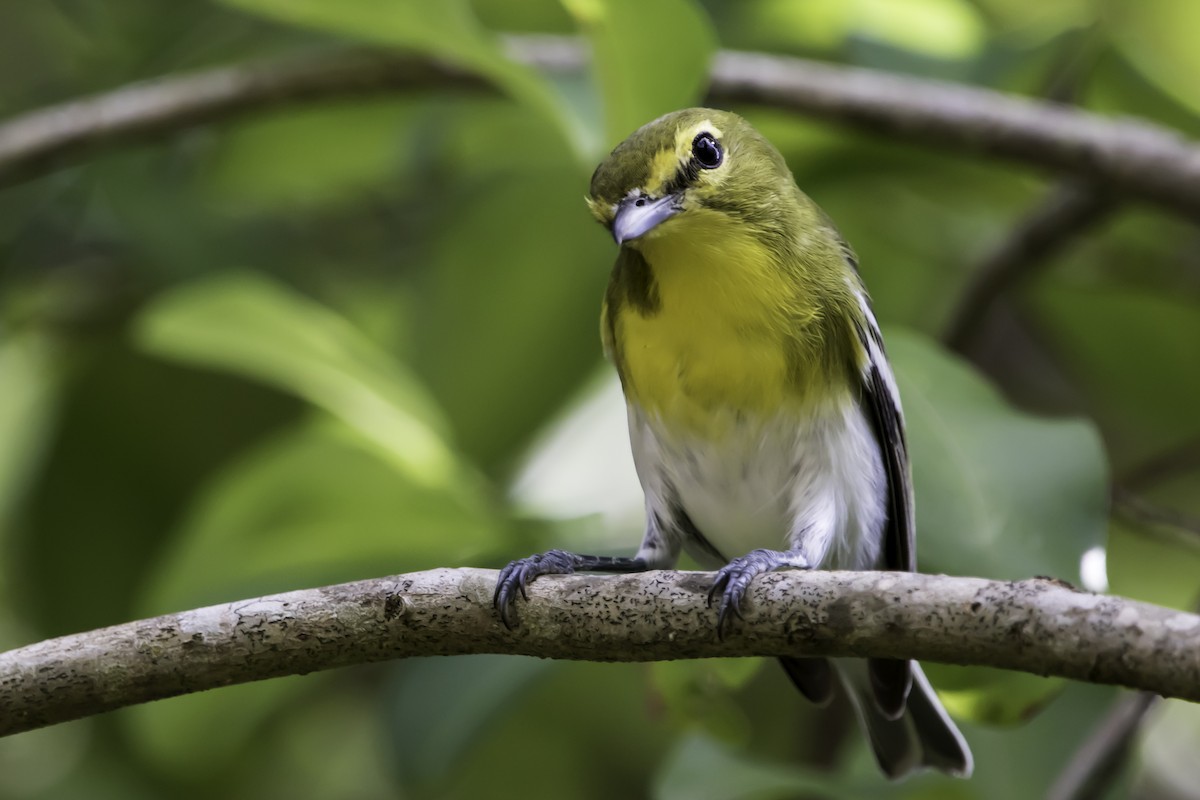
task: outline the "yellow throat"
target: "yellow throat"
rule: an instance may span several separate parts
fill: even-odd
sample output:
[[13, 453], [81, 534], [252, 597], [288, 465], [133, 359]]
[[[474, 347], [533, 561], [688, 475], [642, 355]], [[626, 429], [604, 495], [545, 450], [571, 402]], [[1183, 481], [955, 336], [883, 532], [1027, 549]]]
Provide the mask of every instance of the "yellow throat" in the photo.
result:
[[[726, 435], [734, 423], [770, 420], [786, 413], [802, 413], [811, 394], [829, 397], [831, 391], [814, 392], [818, 384], [828, 387], [830, 374], [806, 357], [805, 337], [818, 334], [818, 305], [800, 296], [795, 284], [774, 260], [769, 250], [742, 226], [722, 214], [698, 210], [663, 227], [671, 229], [645, 237], [633, 252], [623, 253], [609, 291], [602, 328], [619, 371], [627, 398], [670, 432], [716, 439]], [[639, 286], [643, 297], [630, 292], [630, 286]]]

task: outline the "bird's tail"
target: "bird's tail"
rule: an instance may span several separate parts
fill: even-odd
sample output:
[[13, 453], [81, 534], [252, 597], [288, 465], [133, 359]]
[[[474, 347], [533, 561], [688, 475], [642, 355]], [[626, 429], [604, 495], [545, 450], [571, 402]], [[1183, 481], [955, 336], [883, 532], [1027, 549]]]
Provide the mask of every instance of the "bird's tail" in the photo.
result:
[[913, 682], [904, 713], [896, 719], [888, 719], [875, 702], [866, 662], [854, 659], [839, 659], [834, 664], [836, 673], [849, 696], [881, 769], [890, 778], [896, 779], [921, 768], [933, 768], [958, 777], [969, 777], [973, 769], [973, 760], [969, 746], [941, 704], [917, 662], [911, 662]]

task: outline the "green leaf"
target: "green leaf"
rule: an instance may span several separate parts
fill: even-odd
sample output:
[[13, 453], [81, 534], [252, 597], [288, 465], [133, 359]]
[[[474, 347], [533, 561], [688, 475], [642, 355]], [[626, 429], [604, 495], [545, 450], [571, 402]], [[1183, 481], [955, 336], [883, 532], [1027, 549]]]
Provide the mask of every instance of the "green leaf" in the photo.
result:
[[954, 716], [997, 726], [1022, 724], [1037, 714], [1060, 693], [1067, 682], [1063, 679], [1041, 677], [1027, 673], [983, 667], [964, 667], [932, 663], [923, 665], [945, 708]]
[[231, 274], [178, 288], [152, 303], [138, 318], [134, 333], [140, 347], [159, 356], [237, 373], [301, 396], [347, 423], [411, 480], [427, 486], [443, 486], [463, 477], [445, 437], [446, 425], [430, 396], [408, 371], [360, 335], [348, 322], [320, 305], [262, 277], [249, 274]]
[[476, 560], [494, 544], [498, 534], [483, 502], [466, 483], [436, 489], [397, 474], [386, 461], [360, 446], [354, 433], [336, 421], [325, 419], [273, 438], [218, 475], [213, 484], [199, 496], [158, 569], [142, 604], [143, 613], [152, 614], [300, 587], [336, 583], [392, 572], [404, 572]]
[[695, 105], [707, 87], [709, 62], [716, 49], [716, 37], [708, 18], [695, 4], [686, 0], [659, 0], [649, 3], [632, 0], [563, 0], [564, 5], [571, 13], [591, 42], [605, 110], [606, 150], [640, 126], [670, 111]]
[[464, 451], [488, 466], [507, 463], [573, 390], [601, 356], [597, 325], [600, 303], [612, 258], [612, 240], [590, 219], [580, 198], [586, 184], [576, 171], [558, 166], [523, 174], [520, 180], [495, 181], [456, 205], [446, 233], [435, 242], [414, 325], [413, 358], [417, 369], [436, 393], [456, 429]]
[[0, 395], [0, 542], [4, 539], [11, 520], [24, 493], [35, 477], [56, 416], [58, 370], [49, 342], [34, 334], [0, 339]]
[[961, 0], [859, 0], [852, 4], [856, 9], [848, 34], [882, 42], [929, 57], [945, 59], [970, 59], [978, 56], [986, 41], [986, 30], [981, 16], [972, 3]]
[[1098, 434], [1090, 423], [1080, 420], [1053, 420], [1034, 417], [1013, 409], [978, 374], [925, 337], [892, 328], [885, 337], [901, 391], [912, 458], [916, 497], [918, 555], [924, 571], [1015, 579], [1045, 574], [1078, 583], [1081, 554], [1102, 543], [1107, 525], [1108, 481], [1107, 462]]
[[1031, 301], [1065, 365], [1091, 399], [1099, 419], [1114, 431], [1116, 452], [1142, 459], [1177, 446], [1179, 442], [1200, 434], [1200, 416], [1196, 412], [1196, 399], [1200, 394], [1200, 309], [1192, 296], [1134, 289], [1126, 285], [1088, 286], [1041, 285]]
[[[1111, 587], [1114, 593], [1169, 607], [1194, 610], [1199, 601], [1196, 576], [1200, 574], [1200, 547], [1193, 530], [1180, 531], [1168, 528], [1148, 529], [1145, 524], [1135, 525], [1124, 520], [1114, 520], [1110, 530], [1106, 554]], [[1199, 513], [1178, 501], [1159, 501], [1155, 498], [1151, 500], [1166, 509], [1177, 509], [1194, 517]], [[1179, 487], [1194, 499], [1197, 495], [1196, 487], [1200, 482], [1200, 476], [1192, 476], [1189, 482]]]
[[266, 681], [223, 687], [217, 691], [186, 695], [161, 702], [140, 705], [120, 710], [118, 718], [131, 747], [145, 761], [155, 765], [162, 773], [183, 776], [194, 781], [219, 774], [231, 768], [253, 743], [269, 719], [296, 702], [319, 679], [312, 676], [287, 676]]
[[[444, 784], [468, 757], [470, 749], [489, 733], [498, 721], [516, 710], [530, 688], [544, 681], [557, 665], [551, 660], [495, 655], [474, 655], [449, 658], [414, 659], [395, 671], [392, 680], [387, 717], [395, 750], [396, 768], [405, 782], [419, 787]], [[414, 725], [413, 720], [421, 720], [422, 724]]]
[[723, 741], [734, 744], [743, 744], [750, 740], [750, 724], [744, 708], [735, 700], [733, 691], [742, 687], [759, 672], [766, 660], [753, 658], [735, 659], [711, 659], [655, 662], [649, 665], [654, 687], [676, 724], [700, 726], [709, 734]]
[[417, 132], [412, 105], [391, 99], [367, 101], [357, 97], [349, 103], [299, 108], [248, 119], [232, 127], [220, 142], [220, 149], [204, 174], [213, 202], [225, 213], [281, 208], [294, 214], [298, 209], [354, 200], [368, 190], [396, 180]]
[[[684, 738], [664, 763], [654, 783], [653, 797], [657, 800], [763, 800], [811, 795], [821, 797], [875, 797], [878, 793], [864, 786], [857, 787], [860, 791], [850, 792], [836, 780], [795, 768], [751, 759], [734, 752], [706, 736], [693, 735]], [[878, 786], [886, 790], [886, 783]]]
[[732, 29], [732, 46], [742, 49], [781, 50], [787, 52], [810, 52], [815, 48], [844, 56], [863, 42], [875, 42], [927, 58], [963, 60], [976, 57], [986, 41], [986, 29], [982, 16], [972, 3], [961, 0], [806, 0], [799, 2], [784, 0], [760, 0], [729, 16]]
[[264, 16], [289, 23], [383, 44], [397, 46], [437, 55], [454, 56], [465, 63], [490, 61], [491, 43], [484, 30], [476, 21], [467, 3], [454, 0], [432, 3], [415, 0], [342, 0], [332, 3], [315, 0], [221, 0], [227, 4]]
[[1105, 5], [1104, 27], [1113, 44], [1144, 74], [1180, 102], [1195, 112], [1200, 112], [1200, 91], [1194, 78], [1200, 69], [1200, 53], [1195, 46], [1195, 33], [1200, 27], [1200, 4], [1175, 0], [1144, 0], [1135, 4], [1110, 3]]
[[338, 0], [221, 0], [230, 5], [283, 22], [324, 31], [362, 41], [413, 51], [455, 63], [488, 79], [512, 97], [534, 109], [559, 125], [564, 134], [575, 140], [578, 131], [566, 113], [555, 100], [550, 85], [530, 69], [506, 58], [495, 38], [481, 26], [466, 0]]

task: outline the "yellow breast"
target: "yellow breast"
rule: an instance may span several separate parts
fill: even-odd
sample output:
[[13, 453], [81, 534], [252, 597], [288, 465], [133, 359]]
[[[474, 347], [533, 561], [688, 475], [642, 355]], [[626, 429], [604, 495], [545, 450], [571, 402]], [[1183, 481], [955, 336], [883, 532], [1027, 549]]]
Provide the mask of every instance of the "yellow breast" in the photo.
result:
[[648, 238], [639, 245], [652, 274], [656, 301], [651, 309], [625, 303], [614, 314], [612, 330], [627, 397], [670, 431], [718, 438], [734, 422], [745, 417], [772, 418], [787, 409], [801, 406], [805, 392], [797, 383], [796, 334], [805, 311], [783, 272], [760, 243], [710, 219], [684, 236]]

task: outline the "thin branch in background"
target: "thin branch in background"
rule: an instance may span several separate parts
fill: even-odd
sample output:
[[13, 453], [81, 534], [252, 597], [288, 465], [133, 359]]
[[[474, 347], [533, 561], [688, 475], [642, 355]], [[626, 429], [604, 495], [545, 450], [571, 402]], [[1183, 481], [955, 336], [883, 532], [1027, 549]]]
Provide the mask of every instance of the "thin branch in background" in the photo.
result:
[[[998, 158], [1044, 168], [1150, 201], [1200, 220], [1200, 146], [1172, 130], [1149, 122], [1113, 118], [980, 88], [771, 55], [723, 51], [714, 58], [709, 99], [716, 103], [770, 105], [921, 145]], [[0, 186], [42, 175], [92, 152], [286, 104], [376, 93], [440, 87], [496, 91], [481, 78], [458, 67], [417, 56], [339, 52], [281, 64], [231, 67], [188, 75], [166, 77], [29, 113], [0, 125]], [[515, 60], [551, 71], [578, 71], [586, 62], [586, 52], [578, 42], [557, 37], [507, 37], [507, 48]]]
[[1098, 224], [1110, 215], [1117, 205], [1113, 196], [1094, 184], [1068, 182], [1055, 187], [1042, 202], [1030, 211], [995, 249], [986, 255], [972, 272], [970, 279], [951, 315], [942, 339], [950, 348], [962, 354], [967, 354], [997, 301], [1030, 276], [1080, 234]]
[[1055, 104], [962, 85], [900, 76], [868, 69], [844, 67], [761, 54], [722, 52], [715, 58], [711, 94], [719, 100], [770, 105], [848, 124], [860, 129], [929, 147], [949, 148], [1043, 167], [1162, 204], [1194, 219], [1200, 217], [1200, 148], [1173, 130], [1142, 121], [1113, 118]]
[[[1077, 750], [1047, 793], [1047, 800], [1098, 800], [1104, 796], [1127, 764], [1136, 737], [1151, 712], [1162, 698], [1155, 693], [1143, 691], [1120, 698]], [[1200, 612], [1200, 601], [1193, 604], [1193, 610]]]
[[1200, 543], [1200, 519], [1185, 512], [1151, 503], [1125, 487], [1118, 485], [1113, 487], [1112, 492], [1114, 511], [1131, 522], [1144, 526], [1155, 526], [1166, 527], [1180, 533], [1188, 534], [1189, 538], [1194, 537], [1193, 542]]
[[[984, 256], [974, 269], [951, 314], [943, 338], [948, 347], [966, 356], [988, 321], [996, 305], [1081, 234], [1106, 219], [1116, 206], [1115, 200], [1101, 185], [1074, 179], [1063, 181], [1055, 187], [1015, 225], [1004, 240]], [[1042, 93], [1047, 101], [1064, 105], [1074, 105], [1090, 76], [1098, 51], [1098, 40], [1092, 28], [1072, 32], [1056, 50]]]
[[1177, 476], [1200, 469], [1200, 437], [1193, 437], [1164, 452], [1159, 454], [1128, 470], [1119, 480], [1120, 484], [1130, 490], [1135, 490], [1166, 481]]
[[1135, 738], [1147, 715], [1160, 699], [1158, 695], [1148, 692], [1139, 692], [1120, 699], [1079, 748], [1057, 778], [1046, 795], [1046, 800], [1097, 800], [1104, 795], [1125, 766]]
[[401, 56], [362, 51], [342, 51], [288, 62], [230, 67], [144, 81], [101, 94], [33, 111], [0, 124], [0, 188], [38, 177], [100, 151], [169, 135], [195, 126], [295, 104], [351, 98], [362, 95], [436, 88], [494, 92], [494, 88], [481, 78], [458, 67], [422, 56]]

